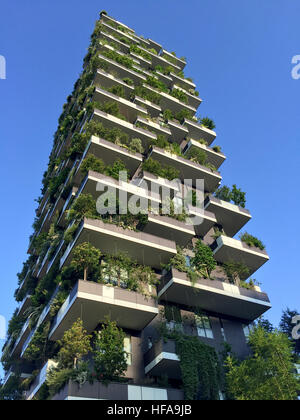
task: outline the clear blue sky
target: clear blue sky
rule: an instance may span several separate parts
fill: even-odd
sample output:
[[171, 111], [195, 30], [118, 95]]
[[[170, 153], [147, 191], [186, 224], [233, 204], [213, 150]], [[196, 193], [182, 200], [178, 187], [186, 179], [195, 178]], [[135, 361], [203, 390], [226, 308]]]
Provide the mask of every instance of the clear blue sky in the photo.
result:
[[0, 80], [1, 209], [1, 238], [0, 245], [1, 265], [0, 314], [9, 319], [16, 305], [12, 297], [17, 285], [17, 274], [26, 258], [26, 251], [36, 206], [34, 199], [39, 196], [42, 175], [45, 170], [62, 106], [81, 70], [82, 62], [99, 10], [106, 9], [110, 15], [134, 28], [137, 33], [158, 41], [168, 49], [188, 58], [186, 75], [194, 78], [204, 102], [200, 109], [201, 115], [213, 118], [217, 125], [218, 138], [216, 144], [220, 144], [228, 158], [222, 169], [225, 184], [237, 183], [247, 194], [247, 207], [251, 210], [253, 218], [246, 229], [266, 242], [271, 259], [255, 276], [269, 294], [274, 306], [267, 317], [277, 325], [283, 308], [287, 306], [300, 310], [298, 268], [299, 248], [298, 227], [296, 216], [299, 212], [300, 81], [291, 79], [292, 57], [300, 53], [300, 0], [191, 0], [184, 2], [169, 0], [111, 0], [107, 1], [51, 0], [10, 1], [2, 0], [0, 22], [0, 54], [7, 59], [7, 80]]

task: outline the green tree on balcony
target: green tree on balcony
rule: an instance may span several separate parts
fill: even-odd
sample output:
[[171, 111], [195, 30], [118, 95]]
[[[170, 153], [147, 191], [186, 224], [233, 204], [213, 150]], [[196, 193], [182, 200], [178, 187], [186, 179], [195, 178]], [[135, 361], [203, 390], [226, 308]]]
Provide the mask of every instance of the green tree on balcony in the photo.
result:
[[116, 322], [110, 321], [107, 317], [100, 332], [96, 333], [94, 356], [94, 366], [98, 378], [105, 382], [112, 380], [112, 379], [122, 377], [127, 369], [127, 359], [128, 355], [124, 348], [124, 344], [125, 334], [122, 329], [118, 329]]
[[192, 264], [193, 264], [200, 275], [206, 278], [210, 278], [211, 274], [211, 272], [215, 269], [217, 264], [215, 259], [214, 258], [213, 253], [210, 247], [206, 245], [200, 240], [198, 240], [194, 249], [195, 253], [195, 255], [192, 260]]
[[72, 326], [71, 328], [64, 333], [62, 340], [58, 341], [61, 347], [58, 354], [58, 368], [64, 369], [68, 369], [76, 368], [78, 361], [80, 361], [92, 350], [91, 345], [91, 336], [89, 336], [83, 326], [83, 321], [79, 318]]
[[89, 243], [86, 242], [76, 247], [73, 253], [73, 259], [71, 265], [78, 271], [83, 273], [84, 277], [84, 281], [87, 281], [88, 277], [88, 272], [96, 269], [99, 265], [99, 261], [101, 254], [100, 250], [94, 247]]

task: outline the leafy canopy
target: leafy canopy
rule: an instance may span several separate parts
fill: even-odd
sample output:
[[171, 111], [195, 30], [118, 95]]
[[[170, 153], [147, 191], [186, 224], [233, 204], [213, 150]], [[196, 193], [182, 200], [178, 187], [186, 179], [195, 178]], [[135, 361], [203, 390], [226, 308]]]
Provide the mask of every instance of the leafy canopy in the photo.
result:
[[227, 375], [227, 387], [231, 398], [238, 400], [296, 400], [299, 387], [299, 382], [293, 372], [292, 353], [291, 345], [287, 337], [282, 333], [277, 331], [271, 332], [266, 331], [262, 326], [258, 326], [250, 333], [249, 340], [249, 344], [252, 350], [252, 355], [242, 362], [240, 364], [230, 356], [226, 359]]

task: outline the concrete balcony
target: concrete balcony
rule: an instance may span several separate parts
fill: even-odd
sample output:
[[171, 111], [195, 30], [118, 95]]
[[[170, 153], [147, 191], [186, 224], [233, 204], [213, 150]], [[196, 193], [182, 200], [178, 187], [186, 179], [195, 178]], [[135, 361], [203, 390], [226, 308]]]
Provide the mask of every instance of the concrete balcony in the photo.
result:
[[23, 300], [20, 304], [18, 311], [18, 316], [20, 316], [24, 315], [24, 314], [30, 305], [31, 303], [31, 294], [29, 293], [27, 293]]
[[162, 376], [163, 374], [168, 376], [168, 378], [175, 379], [180, 379], [181, 377], [180, 361], [178, 356], [176, 353], [176, 344], [174, 340], [169, 340], [165, 342], [163, 339], [161, 339], [153, 345], [144, 356], [145, 374], [153, 376]]
[[173, 89], [178, 89], [180, 90], [187, 96], [188, 100], [188, 104], [192, 107], [196, 109], [201, 105], [202, 101], [202, 99], [201, 98], [197, 96], [192, 94], [185, 89], [182, 88], [182, 87], [175, 84], [173, 87]]
[[196, 111], [196, 109], [185, 103], [179, 100], [173, 96], [165, 92], [160, 91], [146, 84], [143, 84], [143, 87], [153, 93], [153, 92], [160, 95], [161, 96], [160, 103], [162, 110], [169, 109], [175, 114], [179, 112], [183, 109], [185, 109], [192, 113], [192, 115], [195, 115]]
[[128, 100], [113, 94], [109, 92], [97, 87], [93, 95], [93, 101], [99, 102], [103, 104], [107, 102], [115, 102], [118, 104], [120, 112], [126, 119], [126, 121], [133, 123], [135, 122], [139, 114], [143, 114], [143, 115], [147, 116], [147, 110], [144, 108]]
[[29, 328], [30, 321], [31, 320], [27, 319], [23, 326], [23, 327], [18, 337], [10, 354], [11, 357], [16, 357], [19, 355], [23, 345], [26, 339], [30, 333], [30, 326]]
[[52, 360], [48, 360], [48, 361], [43, 367], [32, 385], [28, 391], [26, 391], [25, 396], [26, 396], [26, 400], [32, 400], [37, 394], [41, 388], [44, 383], [46, 382], [47, 376], [50, 370], [58, 366], [56, 362]]
[[129, 85], [122, 80], [108, 73], [101, 69], [98, 69], [96, 74], [95, 76], [94, 83], [97, 87], [101, 87], [106, 90], [107, 90], [114, 86], [119, 86], [123, 88], [125, 92], [126, 97], [128, 98], [132, 95], [134, 91], [134, 87]]
[[150, 69], [152, 65], [151, 61], [150, 61], [146, 59], [140, 55], [136, 53], [132, 52], [130, 54], [131, 58], [139, 61], [139, 67], [146, 70]]
[[[122, 30], [117, 29], [109, 24], [104, 22], [102, 22], [103, 25], [105, 29], [104, 29], [107, 33], [112, 35], [116, 34], [125, 38], [131, 43], [139, 43], [134, 37], [134, 31], [132, 31], [132, 35], [128, 35], [130, 34], [126, 31], [127, 32], [120, 31]], [[118, 24], [118, 25], [124, 26], [123, 24], [119, 23]]]
[[81, 194], [90, 194], [97, 199], [103, 192], [104, 194], [106, 188], [110, 188], [115, 190], [118, 196], [124, 198], [125, 201], [134, 195], [134, 196], [139, 197], [149, 204], [152, 202], [155, 207], [159, 206], [160, 202], [161, 202], [160, 195], [157, 193], [149, 191], [144, 188], [138, 186], [133, 183], [129, 183], [125, 181], [119, 181], [107, 176], [90, 170], [81, 185], [77, 193], [77, 197]]
[[179, 144], [188, 136], [189, 132], [187, 128], [179, 123], [179, 122], [172, 120], [168, 120], [168, 124], [172, 134], [172, 137], [173, 141]]
[[194, 226], [186, 224], [185, 222], [181, 222], [171, 217], [167, 216], [162, 216], [149, 213], [148, 216], [148, 221], [146, 225], [142, 231], [160, 237], [174, 241], [178, 246], [184, 247], [191, 241], [195, 234]]
[[170, 89], [172, 89], [173, 85], [173, 78], [168, 75], [166, 75], [162, 73], [157, 70], [156, 70], [155, 74], [158, 79], [162, 82]]
[[148, 38], [149, 39], [147, 39], [150, 45], [149, 46], [151, 50], [152, 48], [156, 50], [157, 54], [158, 53], [162, 50], [162, 45], [153, 40]]
[[213, 196], [207, 198], [205, 205], [205, 209], [213, 213], [216, 217], [218, 224], [222, 226], [226, 234], [231, 237], [235, 236], [251, 219], [252, 218], [249, 210], [240, 207], [228, 202], [220, 200]]
[[110, 34], [103, 31], [101, 31], [100, 34], [101, 38], [110, 43], [113, 43], [118, 46], [118, 50], [125, 54], [129, 54], [130, 50], [130, 46], [127, 44], [121, 41], [117, 38]]
[[30, 343], [36, 332], [42, 323], [49, 320], [51, 318], [50, 313], [51, 306], [54, 300], [58, 293], [59, 289], [59, 287], [57, 287], [49, 302], [45, 307], [41, 314], [35, 327], [31, 331], [27, 338], [24, 342], [22, 348], [20, 356], [22, 358], [24, 355]]
[[146, 298], [142, 295], [128, 290], [80, 280], [76, 285], [54, 319], [49, 336], [50, 340], [55, 341], [61, 339], [65, 331], [68, 330], [79, 317], [83, 320], [84, 328], [90, 333], [94, 331], [100, 322], [104, 322], [106, 316], [109, 316], [112, 321], [116, 321], [119, 327], [140, 331], [158, 315], [158, 309], [156, 301], [151, 297]]
[[198, 222], [194, 225], [194, 229], [197, 236], [203, 238], [211, 229], [215, 224], [216, 226], [217, 221], [214, 214], [205, 210], [201, 210], [196, 207], [192, 206], [188, 206], [188, 213], [190, 217], [197, 218]]
[[158, 194], [162, 201], [164, 195], [170, 195], [170, 198], [174, 198], [174, 196], [182, 191], [182, 186], [181, 182], [171, 181], [161, 177], [159, 177], [149, 172], [145, 171], [141, 171], [134, 179], [132, 179], [131, 183], [138, 186], [142, 188], [146, 188], [154, 193], [154, 198]]
[[183, 181], [187, 179], [191, 179], [193, 187], [197, 187], [196, 180], [204, 180], [204, 187], [206, 192], [210, 192], [215, 190], [219, 185], [222, 179], [222, 178], [219, 172], [215, 171], [191, 161], [174, 154], [172, 154], [157, 147], [153, 147], [151, 151], [149, 156], [157, 161], [162, 165], [171, 166], [179, 171], [179, 178]]
[[163, 125], [153, 121], [147, 119], [140, 116], [138, 116], [136, 120], [135, 124], [140, 124], [144, 126], [142, 127], [148, 131], [153, 132], [157, 135], [164, 135], [167, 140], [171, 140], [172, 134], [170, 130], [167, 125]]
[[77, 187], [73, 187], [69, 196], [65, 202], [63, 209], [62, 209], [58, 219], [57, 222], [58, 226], [62, 227], [66, 227], [66, 210], [68, 210], [72, 204], [73, 201], [76, 196], [78, 189]]
[[133, 176], [141, 164], [143, 160], [142, 154], [132, 152], [125, 148], [108, 141], [95, 136], [92, 136], [82, 157], [80, 164], [78, 165], [77, 172], [75, 175], [75, 181], [78, 185], [78, 177], [80, 170], [81, 164], [88, 155], [94, 155], [99, 158], [107, 165], [112, 165], [116, 160], [121, 159], [125, 165], [129, 175], [131, 177]]
[[[171, 58], [171, 59], [176, 61], [175, 65], [181, 69], [179, 70], [183, 70], [184, 69], [186, 65], [186, 61], [180, 58], [179, 58], [172, 54], [167, 51], [168, 50], [163, 49], [161, 53], [161, 55], [162, 57]], [[170, 65], [174, 67], [174, 64], [167, 60], [170, 64]]]
[[160, 106], [153, 103], [148, 100], [135, 96], [134, 103], [135, 103], [146, 109], [148, 114], [152, 117], [156, 118], [159, 116], [162, 111]]
[[215, 166], [217, 170], [222, 164], [223, 164], [226, 159], [226, 157], [223, 153], [214, 151], [213, 149], [203, 144], [202, 144], [198, 141], [191, 139], [186, 145], [183, 149], [183, 154], [189, 159], [193, 151], [198, 150], [204, 151], [206, 154], [207, 158], [207, 162]]
[[223, 236], [218, 237], [214, 244], [212, 246], [213, 251], [216, 261], [220, 263], [224, 263], [232, 261], [245, 264], [250, 270], [246, 277], [247, 278], [257, 271], [257, 270], [269, 260], [269, 257], [265, 251], [255, 247], [250, 247], [246, 244], [239, 240], [228, 237], [221, 235]]
[[110, 129], [117, 128], [126, 133], [132, 138], [137, 138], [141, 139], [144, 148], [147, 149], [150, 145], [157, 137], [154, 133], [148, 131], [135, 126], [131, 123], [123, 120], [112, 115], [106, 113], [99, 110], [95, 110], [91, 118], [96, 121], [101, 122], [105, 127]]
[[173, 268], [170, 272], [163, 276], [158, 287], [158, 298], [161, 300], [191, 307], [200, 307], [202, 310], [237, 318], [249, 321], [253, 321], [270, 309], [271, 305], [267, 294], [254, 290], [250, 290], [217, 280], [200, 279], [193, 285], [188, 277], [186, 273], [180, 272]]
[[[102, 14], [101, 17], [101, 23], [105, 23], [111, 27], [112, 27], [116, 25], [121, 27], [125, 29], [125, 31], [130, 33], [132, 37], [135, 35], [135, 31], [123, 23], [105, 14]], [[123, 34], [122, 30], [121, 33]]]
[[179, 62], [175, 64], [172, 63], [172, 64], [165, 58], [161, 55], [155, 54], [147, 49], [144, 49], [144, 48], [140, 46], [140, 48], [144, 50], [145, 52], [151, 56], [151, 59], [153, 68], [157, 67], [155, 66], [160, 66], [164, 68], [169, 67], [170, 65], [179, 72], [181, 69], [182, 71], [182, 63]]
[[210, 146], [216, 138], [217, 135], [214, 131], [207, 128], [203, 126], [195, 121], [193, 121], [185, 119], [184, 122], [184, 127], [185, 125], [189, 132], [189, 137], [195, 140], [199, 140], [202, 139], [206, 141], [208, 146]]
[[191, 81], [187, 79], [183, 78], [172, 72], [170, 74], [170, 78], [171, 76], [175, 84], [176, 84], [183, 87], [188, 91], [190, 89], [196, 89], [196, 85]]
[[19, 376], [21, 380], [24, 379], [31, 377], [31, 375], [32, 374], [23, 372], [23, 370], [22, 368], [20, 373], [20, 367], [16, 373], [16, 369], [12, 367], [11, 367], [5, 375], [4, 378], [2, 386], [4, 386], [8, 383], [11, 378], [17, 375]]
[[146, 77], [145, 77], [139, 73], [120, 64], [115, 61], [111, 60], [100, 54], [99, 53], [99, 58], [103, 60], [108, 66], [108, 71], [113, 73], [118, 78], [123, 80], [125, 78], [130, 78], [136, 84], [140, 84], [146, 81]]
[[123, 401], [139, 401], [143, 400], [154, 401], [167, 401], [165, 400], [179, 401], [184, 400], [184, 394], [182, 390], [176, 389], [152, 387], [124, 384], [125, 383], [109, 383], [108, 386], [96, 381], [93, 385], [86, 382], [81, 388], [75, 383], [70, 381], [53, 399], [54, 400], [72, 401], [81, 400], [100, 400]]
[[174, 241], [156, 237], [156, 236], [142, 232], [138, 232], [131, 230], [122, 228], [109, 223], [105, 223], [100, 220], [85, 219], [80, 226], [73, 242], [69, 245], [61, 259], [60, 268], [70, 263], [72, 258], [72, 249], [83, 242], [89, 242], [94, 246], [99, 249], [105, 254], [115, 255], [117, 253], [126, 253], [140, 264], [144, 265], [148, 265], [154, 268], [160, 269], [162, 264], [167, 264], [172, 256], [176, 255], [176, 245]]

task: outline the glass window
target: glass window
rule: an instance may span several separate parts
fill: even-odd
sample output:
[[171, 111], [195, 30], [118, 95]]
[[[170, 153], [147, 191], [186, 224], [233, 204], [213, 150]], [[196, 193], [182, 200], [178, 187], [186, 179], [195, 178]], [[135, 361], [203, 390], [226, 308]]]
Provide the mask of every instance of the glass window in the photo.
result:
[[205, 316], [203, 316], [195, 315], [195, 318], [198, 335], [200, 337], [210, 338], [212, 339], [214, 338], [213, 333], [210, 322], [209, 317]]
[[131, 338], [130, 336], [126, 336], [124, 339], [124, 350], [127, 354], [127, 364], [129, 367], [132, 363], [132, 349]]

